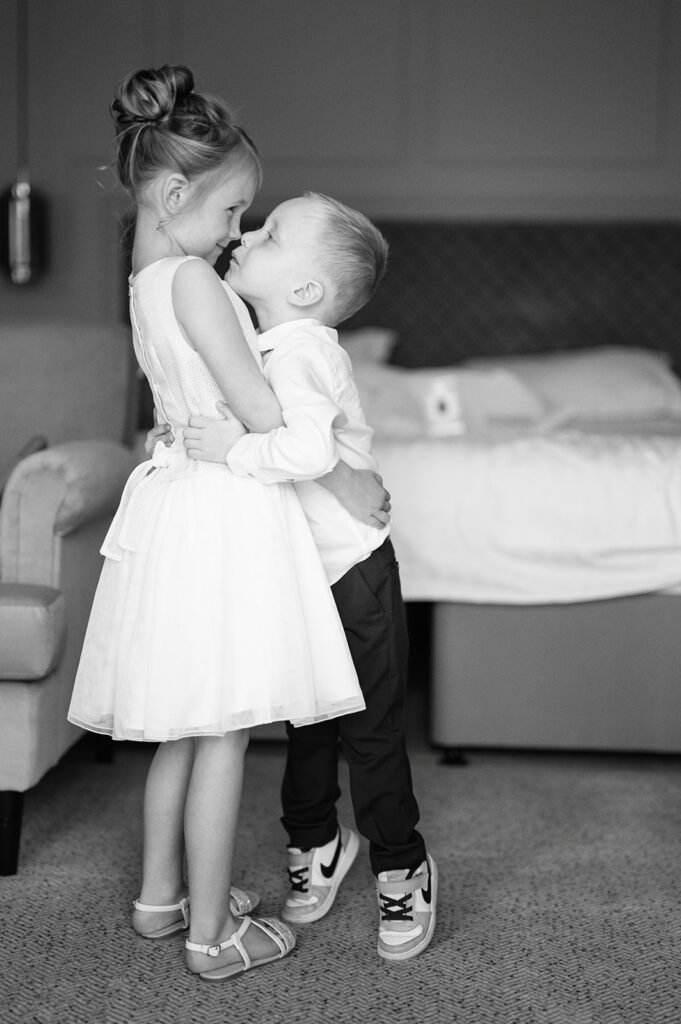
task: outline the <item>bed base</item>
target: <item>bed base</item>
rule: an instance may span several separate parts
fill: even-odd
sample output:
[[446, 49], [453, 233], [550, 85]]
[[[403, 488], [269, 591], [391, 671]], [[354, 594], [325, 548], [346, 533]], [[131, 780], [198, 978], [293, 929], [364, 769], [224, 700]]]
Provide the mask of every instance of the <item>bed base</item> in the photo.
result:
[[[405, 367], [445, 366], [475, 357], [579, 349], [603, 345], [642, 346], [666, 351], [681, 374], [681, 222], [625, 221], [380, 222], [390, 245], [389, 271], [375, 297], [346, 327], [381, 326], [396, 330], [398, 343], [390, 361]], [[435, 606], [430, 722], [432, 742], [450, 751], [471, 746], [681, 752], [681, 597], [649, 595], [597, 602], [550, 606], [490, 606], [444, 603]]]
[[534, 606], [475, 605], [459, 603], [439, 603], [434, 606], [430, 736], [431, 743], [456, 756], [470, 747], [576, 750], [681, 754], [681, 597], [653, 594], [584, 603]]

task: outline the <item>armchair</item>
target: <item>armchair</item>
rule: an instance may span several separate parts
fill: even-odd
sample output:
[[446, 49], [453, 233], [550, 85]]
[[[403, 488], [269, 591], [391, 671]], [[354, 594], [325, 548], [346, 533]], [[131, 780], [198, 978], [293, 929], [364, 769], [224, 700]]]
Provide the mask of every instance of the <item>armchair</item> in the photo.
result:
[[[49, 446], [12, 464], [12, 448], [5, 452], [4, 465], [10, 464], [0, 506], [0, 875], [14, 874], [17, 870], [23, 797], [83, 734], [67, 722], [66, 716], [92, 599], [102, 565], [99, 549], [128, 475], [138, 460], [122, 442], [131, 377], [128, 332], [124, 325], [28, 325], [0, 325], [0, 414], [5, 435], [17, 439], [15, 455], [20, 453], [25, 438], [36, 431], [45, 436]], [[27, 361], [40, 378], [35, 385], [23, 374]]]

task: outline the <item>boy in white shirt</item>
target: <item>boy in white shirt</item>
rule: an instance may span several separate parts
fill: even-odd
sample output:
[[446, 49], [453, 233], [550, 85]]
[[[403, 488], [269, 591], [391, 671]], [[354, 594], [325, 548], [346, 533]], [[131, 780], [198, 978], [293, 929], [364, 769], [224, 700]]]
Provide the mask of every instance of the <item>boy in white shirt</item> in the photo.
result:
[[289, 742], [282, 790], [283, 824], [289, 836], [288, 868], [291, 887], [281, 916], [296, 925], [321, 919], [331, 908], [339, 885], [358, 854], [358, 834], [337, 823], [339, 738], [348, 764], [353, 807], [359, 831], [369, 840], [371, 865], [376, 879], [380, 915], [378, 953], [387, 960], [407, 960], [426, 949], [435, 925], [437, 868], [415, 826], [419, 817], [404, 736], [403, 715], [408, 654], [408, 639], [397, 564], [387, 525], [368, 526], [353, 517], [327, 488], [314, 481], [332, 471], [340, 459], [354, 469], [377, 470], [371, 451], [372, 430], [366, 425], [348, 356], [340, 346], [333, 326], [349, 317], [369, 300], [383, 275], [387, 256], [387, 242], [366, 217], [321, 194], [310, 193], [277, 206], [260, 229], [244, 234], [231, 259], [226, 282], [253, 307], [258, 320], [265, 375], [281, 404], [284, 426], [264, 435], [249, 434], [225, 407], [223, 420], [192, 419], [185, 433], [185, 447], [191, 458], [226, 462], [235, 474], [252, 476], [263, 483], [294, 481], [329, 579], [366, 702], [366, 711], [302, 728], [287, 727]]

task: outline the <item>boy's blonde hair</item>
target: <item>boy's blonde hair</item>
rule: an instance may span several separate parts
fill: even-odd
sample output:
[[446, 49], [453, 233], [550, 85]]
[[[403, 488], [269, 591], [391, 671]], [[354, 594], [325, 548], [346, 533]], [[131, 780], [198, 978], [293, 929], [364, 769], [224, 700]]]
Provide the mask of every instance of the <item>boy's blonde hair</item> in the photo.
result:
[[388, 244], [380, 232], [365, 215], [322, 193], [306, 192], [303, 197], [315, 200], [322, 209], [325, 224], [320, 233], [321, 269], [333, 288], [325, 320], [329, 326], [334, 326], [346, 320], [366, 304], [374, 294], [386, 271], [388, 252]]

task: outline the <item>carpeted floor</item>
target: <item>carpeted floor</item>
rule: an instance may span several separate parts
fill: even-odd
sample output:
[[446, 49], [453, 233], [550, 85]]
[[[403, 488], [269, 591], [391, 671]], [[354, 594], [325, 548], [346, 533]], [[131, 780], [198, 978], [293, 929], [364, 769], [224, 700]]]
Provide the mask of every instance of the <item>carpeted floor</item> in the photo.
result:
[[[444, 767], [425, 741], [417, 714], [412, 745], [413, 772], [422, 812], [422, 828], [441, 873], [438, 927], [431, 948], [416, 961], [389, 966], [375, 954], [376, 906], [365, 846], [342, 888], [332, 914], [299, 933], [298, 947], [288, 959], [226, 983], [207, 984], [186, 973], [180, 937], [157, 943], [141, 941], [129, 928], [130, 900], [136, 895], [140, 849], [139, 818], [149, 749], [132, 744], [119, 746], [114, 764], [93, 763], [90, 748], [81, 743], [27, 796], [20, 874], [0, 880], [3, 959], [0, 986], [0, 1020], [5, 1024], [302, 1024], [414, 1024], [419, 1021], [452, 1024], [676, 1024], [681, 1020], [681, 767], [680, 759], [484, 753], [472, 753], [467, 767]], [[284, 893], [283, 834], [278, 821], [278, 789], [283, 763], [282, 745], [260, 743], [249, 749], [236, 881], [263, 893], [263, 911], [276, 912]], [[352, 822], [349, 805], [343, 802], [343, 819]]]

